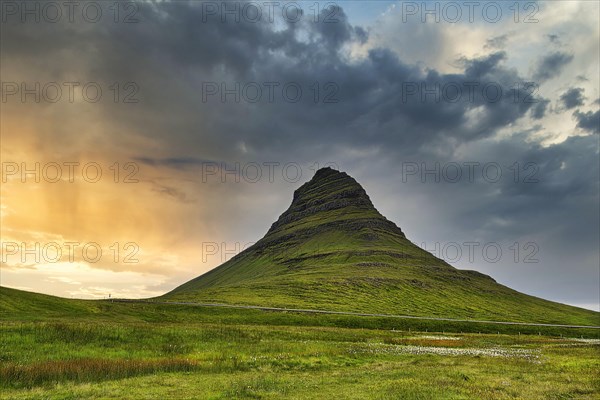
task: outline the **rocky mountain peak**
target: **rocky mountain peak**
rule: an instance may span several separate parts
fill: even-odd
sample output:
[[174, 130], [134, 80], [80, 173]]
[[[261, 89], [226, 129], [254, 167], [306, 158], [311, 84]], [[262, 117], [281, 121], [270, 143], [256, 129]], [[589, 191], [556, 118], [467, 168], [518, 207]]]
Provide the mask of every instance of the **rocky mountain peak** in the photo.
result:
[[356, 219], [361, 219], [361, 224], [369, 223], [369, 219], [379, 222], [384, 221], [393, 225], [377, 212], [365, 190], [354, 178], [343, 172], [327, 167], [318, 170], [312, 179], [304, 184], [294, 192], [293, 200], [290, 206], [271, 227], [268, 234], [287, 228], [307, 222], [317, 225], [335, 220]]

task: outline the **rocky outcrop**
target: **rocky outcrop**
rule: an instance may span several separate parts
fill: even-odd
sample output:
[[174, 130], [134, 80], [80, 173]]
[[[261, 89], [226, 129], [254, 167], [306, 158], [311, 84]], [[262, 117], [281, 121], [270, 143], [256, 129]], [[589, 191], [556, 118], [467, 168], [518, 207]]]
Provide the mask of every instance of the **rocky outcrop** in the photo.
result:
[[[357, 181], [345, 173], [328, 168], [324, 168], [317, 171], [314, 177], [295, 191], [292, 203], [288, 208], [271, 227], [264, 239], [267, 239], [275, 234], [300, 223], [308, 218], [324, 216], [322, 222], [315, 223], [309, 228], [301, 228], [294, 232], [294, 236], [301, 235], [301, 236], [315, 234], [315, 229], [318, 231], [328, 229], [347, 229], [358, 230], [369, 228], [374, 230], [381, 229], [391, 231], [404, 237], [402, 231], [392, 222], [383, 217], [375, 208], [365, 190]], [[340, 210], [342, 215], [344, 210], [348, 210], [348, 214], [364, 211], [371, 211], [368, 218], [350, 218], [346, 219], [338, 217], [336, 221], [328, 221], [326, 217], [327, 213], [335, 210]], [[365, 240], [375, 240], [379, 236], [374, 232], [365, 232]]]

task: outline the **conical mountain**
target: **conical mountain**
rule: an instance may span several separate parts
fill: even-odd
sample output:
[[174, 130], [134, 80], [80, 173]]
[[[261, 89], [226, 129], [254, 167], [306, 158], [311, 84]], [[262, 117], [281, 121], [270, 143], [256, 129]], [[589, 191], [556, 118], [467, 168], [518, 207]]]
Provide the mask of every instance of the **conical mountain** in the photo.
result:
[[599, 313], [545, 300], [520, 293], [497, 283], [490, 277], [474, 271], [458, 270], [410, 242], [400, 228], [379, 213], [360, 184], [346, 173], [326, 168], [317, 171], [314, 177], [295, 191], [292, 203], [261, 240], [220, 266], [182, 285], [162, 297], [171, 300], [359, 312], [531, 322], [566, 323], [598, 326]]

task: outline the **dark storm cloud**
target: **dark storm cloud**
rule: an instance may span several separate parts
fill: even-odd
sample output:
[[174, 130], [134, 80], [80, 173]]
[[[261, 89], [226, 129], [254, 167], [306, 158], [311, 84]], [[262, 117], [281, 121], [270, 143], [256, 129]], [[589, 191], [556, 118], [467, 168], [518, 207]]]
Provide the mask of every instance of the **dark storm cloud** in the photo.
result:
[[[367, 33], [360, 27], [355, 28], [351, 26], [343, 9], [336, 5], [335, 19], [338, 21], [334, 23], [320, 23], [314, 24], [313, 32], [319, 35], [324, 47], [334, 52], [335, 52], [345, 43], [357, 36], [363, 44], [367, 38]], [[320, 12], [320, 19], [322, 20], [327, 18], [331, 11], [325, 9]]]
[[538, 62], [535, 70], [533, 74], [533, 79], [539, 82], [542, 82], [548, 80], [557, 76], [561, 73], [562, 69], [572, 61], [574, 57], [573, 55], [558, 51], [542, 57]]
[[[141, 5], [138, 24], [97, 25], [92, 29], [81, 29], [80, 39], [88, 44], [79, 57], [88, 73], [93, 73], [97, 80], [134, 80], [139, 83], [144, 109], [124, 115], [123, 107], [114, 106], [110, 111], [133, 127], [143, 124], [146, 128], [143, 134], [168, 140], [178, 153], [202, 148], [199, 158], [217, 155], [220, 159], [238, 153], [233, 145], [242, 140], [248, 147], [277, 152], [318, 140], [323, 143], [380, 143], [415, 148], [436, 139], [472, 140], [492, 135], [496, 129], [516, 121], [541, 99], [530, 96], [517, 72], [503, 66], [507, 54], [499, 52], [477, 59], [463, 59], [464, 72], [457, 74], [444, 74], [405, 63], [387, 49], [372, 49], [364, 60], [349, 61], [341, 49], [353, 42], [364, 42], [368, 33], [360, 27], [352, 27], [342, 9], [336, 15], [337, 23], [314, 22], [313, 18], [296, 23], [285, 21], [278, 27], [266, 21], [261, 23], [240, 22], [224, 23], [217, 17], [207, 19], [199, 3], [163, 2]], [[48, 58], [50, 70], [54, 61], [62, 65], [65, 59], [53, 60], [55, 54], [63, 54], [74, 45], [70, 29], [50, 35], [43, 27], [24, 31], [8, 25], [6, 32], [11, 43], [20, 42], [21, 49], [33, 45], [37, 50], [35, 57]], [[204, 103], [202, 93], [207, 80], [231, 88], [236, 84], [276, 82], [278, 97], [275, 102], [235, 102], [230, 95], [224, 103], [217, 94]], [[291, 82], [303, 90], [303, 97], [297, 102], [282, 100], [281, 88]], [[166, 163], [184, 165], [191, 154], [184, 154], [183, 161], [174, 159]], [[2, 49], [9, 56], [17, 49]], [[315, 102], [315, 84], [320, 92]], [[470, 115], [478, 109], [477, 119]]]
[[[598, 169], [591, 168], [598, 156], [596, 147], [598, 138], [573, 136], [563, 142], [548, 146], [535, 145], [526, 147], [521, 142], [522, 149], [514, 148], [514, 142], [511, 142], [510, 154], [514, 157], [518, 153], [518, 158], [534, 164], [536, 173], [531, 172], [531, 179], [520, 179], [516, 185], [514, 180], [505, 182], [503, 190], [508, 197], [523, 195], [531, 196], [528, 202], [532, 208], [526, 211], [533, 212], [533, 207], [538, 207], [535, 212], [540, 215], [555, 208], [572, 196], [589, 196], [594, 197], [597, 193], [600, 175]], [[539, 209], [542, 198], [544, 210]], [[538, 197], [537, 201], [532, 197]]]
[[583, 94], [585, 89], [579, 88], [571, 88], [564, 93], [560, 96], [560, 100], [565, 108], [568, 110], [576, 107], [584, 105], [585, 96]]
[[551, 102], [548, 100], [539, 100], [533, 107], [531, 111], [531, 117], [537, 120], [541, 119], [545, 116], [548, 106]]
[[580, 112], [579, 110], [574, 113], [574, 115], [578, 122], [576, 126], [589, 132], [599, 134], [600, 132], [600, 110], [595, 112], [587, 111], [589, 112]]

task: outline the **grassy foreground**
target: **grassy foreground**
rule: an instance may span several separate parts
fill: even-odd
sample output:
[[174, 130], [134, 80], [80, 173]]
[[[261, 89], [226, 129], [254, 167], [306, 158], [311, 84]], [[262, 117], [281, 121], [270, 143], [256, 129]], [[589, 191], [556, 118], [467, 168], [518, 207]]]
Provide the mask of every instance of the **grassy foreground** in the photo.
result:
[[[329, 398], [352, 399], [498, 399], [511, 398], [534, 399], [596, 399], [600, 394], [600, 343], [597, 330], [524, 332], [488, 333], [459, 333], [469, 326], [436, 325], [432, 322], [344, 316], [316, 315], [150, 304], [123, 304], [100, 301], [73, 301], [1, 288], [0, 296], [0, 397], [10, 399], [79, 399], [83, 398], [146, 399], [231, 399]], [[488, 332], [498, 327], [479, 325], [476, 329]]]
[[0, 378], [4, 398], [52, 399], [107, 398], [215, 398], [331, 398], [428, 399], [517, 398], [532, 399], [595, 398], [600, 392], [600, 381], [596, 373], [600, 368], [598, 341], [554, 338], [534, 335], [439, 334], [363, 329], [316, 327], [227, 325], [181, 323], [153, 324], [127, 323], [24, 322], [1, 324], [0, 347]]

